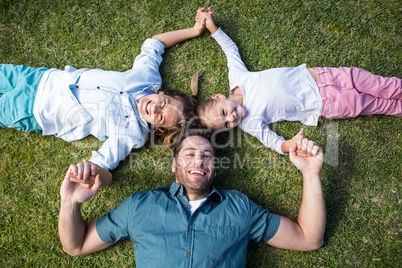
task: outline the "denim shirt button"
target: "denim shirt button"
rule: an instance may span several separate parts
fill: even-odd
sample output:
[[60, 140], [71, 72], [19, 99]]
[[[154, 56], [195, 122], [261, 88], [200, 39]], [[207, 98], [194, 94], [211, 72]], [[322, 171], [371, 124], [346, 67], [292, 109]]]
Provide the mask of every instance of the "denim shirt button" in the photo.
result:
[[189, 207], [185, 206], [184, 205], [184, 209], [187, 209]]
[[193, 229], [191, 226], [187, 229], [190, 231]]
[[192, 254], [189, 252], [188, 251], [186, 255], [189, 256]]

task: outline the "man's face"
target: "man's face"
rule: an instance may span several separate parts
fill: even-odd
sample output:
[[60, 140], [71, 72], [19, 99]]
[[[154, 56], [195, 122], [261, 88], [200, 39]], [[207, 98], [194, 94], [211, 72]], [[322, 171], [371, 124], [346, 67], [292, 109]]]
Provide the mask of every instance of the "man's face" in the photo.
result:
[[180, 101], [175, 99], [160, 92], [159, 94], [152, 94], [141, 97], [138, 101], [138, 108], [140, 113], [145, 120], [149, 123], [157, 127], [165, 127], [167, 128], [172, 127], [178, 124], [180, 120], [183, 109], [183, 105]]
[[183, 141], [181, 149], [175, 159], [173, 159], [172, 170], [175, 174], [176, 179], [176, 183], [183, 185], [188, 194], [203, 195], [207, 195], [210, 191], [214, 176], [215, 176], [214, 157], [214, 151], [210, 142], [205, 138], [198, 136], [189, 136]]

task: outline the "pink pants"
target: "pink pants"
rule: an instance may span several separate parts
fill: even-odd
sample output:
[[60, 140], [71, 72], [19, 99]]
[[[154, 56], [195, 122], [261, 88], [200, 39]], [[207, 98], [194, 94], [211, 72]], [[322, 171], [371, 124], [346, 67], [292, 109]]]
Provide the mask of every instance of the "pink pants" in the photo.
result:
[[355, 117], [359, 115], [380, 114], [392, 115], [402, 117], [402, 88], [401, 90], [402, 79], [395, 77], [388, 78], [373, 74], [363, 69], [353, 67], [349, 68], [343, 67], [338, 68], [320, 67], [315, 68], [317, 73], [319, 90], [323, 100], [323, 104], [322, 117], [330, 119], [337, 119]]

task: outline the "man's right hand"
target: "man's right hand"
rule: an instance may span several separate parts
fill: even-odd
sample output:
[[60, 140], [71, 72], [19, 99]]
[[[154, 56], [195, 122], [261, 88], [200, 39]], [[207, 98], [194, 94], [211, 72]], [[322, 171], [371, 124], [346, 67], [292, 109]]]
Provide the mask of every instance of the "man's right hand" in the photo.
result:
[[74, 180], [73, 175], [74, 175], [73, 170], [77, 167], [73, 164], [68, 170], [61, 187], [60, 192], [62, 202], [67, 202], [76, 203], [80, 204], [88, 200], [92, 197], [96, 195], [101, 185], [99, 174], [96, 175], [94, 184], [89, 188], [85, 187], [81, 184], [73, 181]]

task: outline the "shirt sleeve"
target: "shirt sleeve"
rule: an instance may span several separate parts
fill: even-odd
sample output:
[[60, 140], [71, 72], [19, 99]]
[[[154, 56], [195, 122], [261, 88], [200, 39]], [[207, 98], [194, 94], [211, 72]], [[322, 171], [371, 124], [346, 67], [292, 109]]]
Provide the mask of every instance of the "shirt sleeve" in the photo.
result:
[[283, 137], [276, 134], [276, 133], [269, 129], [269, 127], [259, 119], [247, 118], [241, 122], [240, 128], [247, 133], [255, 137], [262, 143], [267, 147], [281, 154], [284, 154], [281, 148], [282, 143], [286, 141]]
[[119, 162], [129, 155], [132, 149], [140, 148], [144, 146], [145, 142], [145, 134], [138, 137], [131, 134], [133, 133], [128, 133], [125, 136], [125, 132], [129, 132], [129, 128], [123, 128], [119, 128], [122, 133], [117, 135], [118, 134], [111, 135], [104, 143], [98, 151], [92, 151], [92, 157], [88, 160], [98, 165], [107, 171], [115, 169], [118, 166]]
[[141, 47], [141, 54], [137, 56], [134, 62], [133, 67], [133, 68], [142, 67], [147, 67], [147, 68], [159, 70], [159, 67], [163, 59], [162, 60], [162, 55], [164, 52], [164, 46], [159, 40], [153, 39], [149, 39], [145, 40]]
[[[151, 85], [155, 85], [160, 87], [162, 84], [162, 80], [159, 71], [159, 67], [163, 60], [162, 55], [164, 52], [164, 45], [159, 41], [155, 39], [146, 39], [141, 48], [141, 54], [137, 56], [133, 64], [133, 68], [126, 72], [127, 90], [130, 91], [136, 92], [147, 87]], [[155, 90], [160, 89], [157, 87], [152, 87], [151, 90]]]
[[264, 209], [260, 206], [256, 204], [251, 200], [247, 196], [247, 203], [249, 215], [250, 227], [249, 236], [249, 240], [256, 242], [268, 242], [271, 238], [275, 236], [279, 227], [280, 221], [280, 216], [276, 214], [270, 212], [266, 209]]
[[247, 68], [246, 67], [241, 59], [238, 48], [234, 42], [233, 42], [229, 36], [228, 36], [219, 28], [212, 36], [221, 47], [227, 58], [227, 65], [229, 69], [229, 81], [232, 82], [236, 77], [236, 73], [241, 72], [248, 72]]
[[131, 196], [125, 200], [120, 204], [119, 204], [117, 208], [109, 211], [106, 216], [99, 218], [96, 223], [96, 228], [98, 235], [102, 241], [106, 243], [113, 244], [117, 242], [125, 239], [129, 237], [128, 224], [129, 219], [126, 215], [131, 215], [131, 205], [130, 207], [132, 196]]

